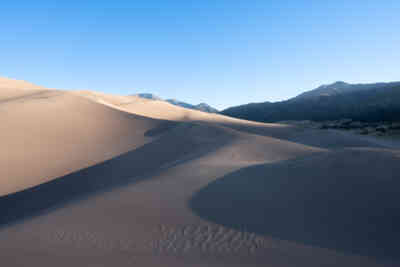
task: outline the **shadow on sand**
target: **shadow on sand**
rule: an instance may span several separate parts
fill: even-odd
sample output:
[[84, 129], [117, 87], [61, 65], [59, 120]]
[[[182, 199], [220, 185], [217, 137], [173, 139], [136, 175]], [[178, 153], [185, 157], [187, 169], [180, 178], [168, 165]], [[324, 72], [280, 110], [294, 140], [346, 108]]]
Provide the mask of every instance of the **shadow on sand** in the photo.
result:
[[[343, 131], [311, 129], [290, 125], [275, 126], [261, 125], [245, 125], [237, 123], [223, 123], [223, 126], [247, 133], [270, 137], [292, 142], [304, 145], [328, 149], [339, 149], [351, 147], [367, 147], [384, 148], [388, 146], [379, 143], [385, 143], [384, 141], [380, 142], [371, 141], [374, 138], [366, 138], [360, 135], [352, 134]], [[398, 142], [396, 142], [397, 147], [400, 146]], [[393, 143], [389, 146], [392, 147]]]
[[[87, 168], [22, 191], [8, 195], [0, 197], [0, 228], [36, 216], [47, 213], [71, 203], [114, 188], [131, 183], [139, 182], [147, 176], [159, 172], [162, 166], [165, 168], [174, 166], [203, 155], [216, 149], [220, 146], [224, 145], [224, 142], [212, 142], [202, 143], [191, 138], [194, 132], [199, 131], [199, 125], [186, 123], [186, 124], [175, 124], [176, 127], [167, 127], [164, 125], [160, 128], [155, 128], [144, 135], [153, 136], [157, 134], [166, 133], [157, 139], [134, 150], [93, 166]], [[228, 137], [225, 142], [230, 142]]]
[[202, 189], [195, 194], [189, 204], [193, 211], [202, 218], [228, 227], [309, 245], [333, 249], [346, 253], [352, 253], [387, 260], [400, 259], [398, 244], [400, 237], [400, 175], [400, 155], [390, 151], [376, 150], [363, 151], [349, 149], [343, 151], [318, 154], [302, 158], [244, 168], [218, 179]]

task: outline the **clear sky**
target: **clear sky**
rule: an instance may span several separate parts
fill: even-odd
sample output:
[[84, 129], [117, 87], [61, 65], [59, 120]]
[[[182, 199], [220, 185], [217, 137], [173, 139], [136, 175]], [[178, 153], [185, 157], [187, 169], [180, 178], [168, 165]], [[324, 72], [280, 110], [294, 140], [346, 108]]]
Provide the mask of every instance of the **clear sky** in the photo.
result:
[[22, 0], [18, 1], [2, 1], [0, 9], [0, 76], [22, 79], [47, 87], [65, 89], [88, 89], [121, 94], [131, 94], [139, 92], [150, 92], [165, 98], [175, 98], [192, 103], [206, 102], [220, 109], [244, 103], [283, 100], [320, 85], [340, 80], [348, 82], [379, 82], [400, 80], [400, 0], [337, 0], [333, 1], [269, 0], [214, 0], [192, 1], [188, 0], [106, 1], [40, 1]]

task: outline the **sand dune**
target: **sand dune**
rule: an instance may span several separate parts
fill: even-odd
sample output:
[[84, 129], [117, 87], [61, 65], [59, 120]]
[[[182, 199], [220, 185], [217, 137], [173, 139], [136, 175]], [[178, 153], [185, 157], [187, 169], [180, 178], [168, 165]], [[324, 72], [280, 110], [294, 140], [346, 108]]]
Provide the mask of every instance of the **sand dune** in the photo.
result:
[[0, 196], [24, 189], [94, 164], [114, 157], [138, 147], [152, 140], [151, 136], [144, 133], [167, 122], [142, 117], [122, 112], [63, 91], [47, 90], [36, 91], [12, 89], [13, 97], [6, 98], [3, 93], [7, 91], [2, 89], [1, 108], [2, 115], [0, 137], [3, 143], [0, 158], [1, 165], [0, 172]]
[[384, 257], [398, 257], [397, 243], [400, 238], [398, 228], [400, 221], [398, 206], [400, 199], [397, 189], [400, 183], [398, 178], [400, 151], [377, 149], [346, 149], [341, 151], [322, 153], [279, 162], [256, 165], [231, 173], [201, 189], [191, 200], [193, 210], [204, 218], [225, 226], [302, 243], [370, 256]]
[[[76, 94], [92, 100], [102, 104], [108, 105], [127, 112], [158, 119], [180, 121], [197, 121], [216, 122], [220, 123], [222, 122], [239, 123], [237, 124], [266, 125], [261, 123], [245, 121], [213, 113], [204, 112], [196, 110], [183, 108], [179, 106], [173, 105], [165, 101], [159, 100], [154, 100], [142, 98], [134, 95], [130, 96], [124, 96], [102, 93], [87, 90], [85, 91], [75, 91]], [[274, 125], [273, 123], [268, 125]]]
[[24, 90], [41, 89], [45, 89], [44, 87], [33, 84], [22, 80], [18, 80], [2, 77], [0, 77], [0, 88], [1, 90], [6, 89], [20, 89]]
[[396, 245], [400, 224], [397, 174], [400, 151], [395, 145], [332, 131], [310, 130], [288, 125], [255, 123], [178, 107], [161, 101], [147, 100], [131, 96], [120, 96], [89, 91], [70, 91], [50, 90], [12, 80], [0, 79], [0, 140], [2, 147], [0, 154], [0, 252], [3, 266], [256, 266], [400, 266]]

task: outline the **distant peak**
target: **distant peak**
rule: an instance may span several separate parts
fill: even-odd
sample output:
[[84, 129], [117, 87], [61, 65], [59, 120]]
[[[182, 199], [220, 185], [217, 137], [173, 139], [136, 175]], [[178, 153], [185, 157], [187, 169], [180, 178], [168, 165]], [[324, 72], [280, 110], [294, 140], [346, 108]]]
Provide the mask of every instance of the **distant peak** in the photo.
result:
[[182, 102], [176, 99], [166, 99], [167, 102], [173, 103], [177, 103]]
[[161, 98], [151, 93], [138, 93], [140, 94], [136, 94], [135, 96], [139, 96], [137, 97], [153, 100], [162, 100]]
[[202, 102], [203, 103], [200, 103], [196, 106], [204, 106], [208, 107], [210, 106], [206, 103]]
[[216, 113], [220, 112], [216, 109], [212, 107], [206, 103], [203, 102], [195, 106], [197, 109], [203, 111], [211, 113]]
[[328, 88], [341, 86], [345, 86], [349, 85], [349, 84], [343, 81], [337, 81], [335, 82], [330, 84], [326, 84], [322, 85], [319, 87], [317, 88]]
[[306, 98], [314, 97], [319, 97], [323, 96], [323, 97], [349, 93], [359, 91], [363, 91], [382, 88], [399, 84], [399, 82], [382, 83], [358, 84], [353, 84], [347, 83], [343, 81], [337, 81], [331, 84], [323, 85], [317, 88], [303, 93], [295, 97], [296, 100]]
[[334, 85], [347, 85], [347, 83], [343, 81], [337, 81], [332, 84]]

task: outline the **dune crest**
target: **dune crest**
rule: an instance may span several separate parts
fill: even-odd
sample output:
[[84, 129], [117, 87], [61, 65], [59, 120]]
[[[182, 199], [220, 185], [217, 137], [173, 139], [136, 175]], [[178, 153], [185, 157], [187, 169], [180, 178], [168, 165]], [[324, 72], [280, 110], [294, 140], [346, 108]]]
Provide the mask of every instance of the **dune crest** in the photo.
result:
[[26, 90], [33, 89], [45, 89], [44, 87], [33, 84], [26, 81], [13, 79], [4, 77], [0, 77], [0, 89], [22, 89]]
[[[398, 170], [399, 148], [387, 143], [331, 131], [307, 129], [291, 125], [257, 123], [183, 108], [162, 101], [148, 100], [134, 96], [121, 96], [91, 91], [66, 91], [45, 89], [24, 82], [1, 78], [0, 83], [0, 143], [0, 247], [3, 265], [9, 266], [165, 266], [400, 266], [393, 240], [389, 232], [400, 233], [398, 218], [396, 211], [400, 208], [395, 189], [398, 183], [391, 170]], [[350, 189], [354, 186], [361, 198], [354, 198]], [[375, 222], [380, 228], [371, 234]], [[388, 209], [385, 216], [378, 217], [384, 209]], [[375, 203], [372, 196], [378, 196], [380, 201]], [[337, 201], [338, 195], [346, 201]], [[346, 223], [353, 219], [356, 225]]]

